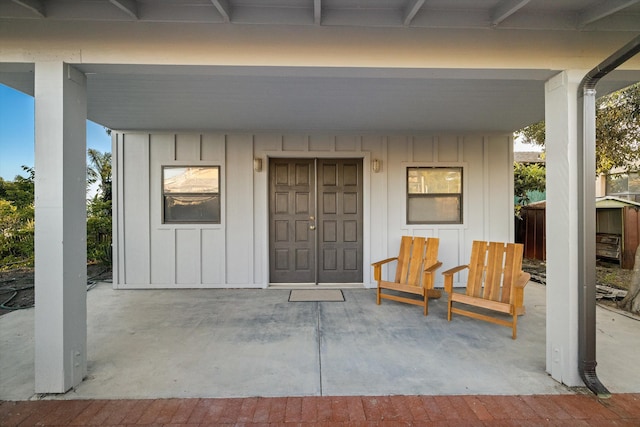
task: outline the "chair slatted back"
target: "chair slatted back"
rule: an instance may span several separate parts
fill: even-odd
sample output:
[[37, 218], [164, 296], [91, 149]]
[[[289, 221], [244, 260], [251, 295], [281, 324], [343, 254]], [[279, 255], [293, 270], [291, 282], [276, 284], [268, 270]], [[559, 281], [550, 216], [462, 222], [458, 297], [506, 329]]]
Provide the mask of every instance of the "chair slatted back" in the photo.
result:
[[466, 294], [472, 296], [506, 303], [510, 302], [512, 285], [521, 272], [522, 266], [523, 244], [477, 241], [473, 241], [472, 252], [470, 261]]
[[426, 239], [423, 237], [417, 237], [403, 236], [401, 242], [397, 265], [395, 283], [419, 285], [422, 271], [422, 264], [425, 252], [425, 243]]
[[[423, 268], [430, 266], [438, 262], [439, 238], [435, 238], [431, 237], [426, 239], [426, 249], [423, 264]], [[427, 281], [425, 275], [428, 273], [423, 273], [422, 285], [426, 287]], [[433, 284], [433, 275], [431, 278]]]

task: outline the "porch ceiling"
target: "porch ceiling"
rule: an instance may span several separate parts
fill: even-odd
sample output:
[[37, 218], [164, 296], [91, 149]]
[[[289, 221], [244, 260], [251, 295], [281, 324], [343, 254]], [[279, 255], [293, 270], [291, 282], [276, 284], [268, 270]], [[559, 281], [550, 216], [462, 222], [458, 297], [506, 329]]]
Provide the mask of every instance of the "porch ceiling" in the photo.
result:
[[[558, 71], [554, 70], [499, 70], [340, 68], [113, 65], [80, 64], [76, 66], [88, 76], [88, 118], [111, 129], [124, 130], [166, 130], [283, 131], [436, 132], [457, 131], [511, 132], [544, 118], [544, 82]], [[33, 64], [0, 64], [0, 81], [27, 93], [33, 94]], [[604, 94], [640, 80], [640, 71], [616, 71], [608, 76], [598, 88], [599, 94]]]
[[82, 70], [89, 73], [89, 118], [112, 128], [123, 129], [190, 129], [328, 131], [395, 131], [450, 130], [465, 131], [480, 130], [495, 131], [512, 130], [542, 118], [544, 107], [543, 83], [554, 72], [526, 71], [509, 73], [461, 72], [455, 70], [313, 69], [285, 68], [219, 68], [215, 67], [170, 69], [147, 67], [139, 73], [118, 74], [106, 66], [81, 66]]

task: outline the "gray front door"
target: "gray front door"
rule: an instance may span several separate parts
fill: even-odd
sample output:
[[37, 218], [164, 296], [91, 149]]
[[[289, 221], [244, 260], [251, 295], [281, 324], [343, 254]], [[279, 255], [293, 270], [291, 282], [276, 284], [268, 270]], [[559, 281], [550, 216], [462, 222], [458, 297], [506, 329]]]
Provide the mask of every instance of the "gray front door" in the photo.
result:
[[271, 159], [269, 168], [270, 206], [269, 232], [270, 238], [270, 283], [362, 283], [363, 264], [362, 259], [363, 248], [362, 239], [362, 159]]

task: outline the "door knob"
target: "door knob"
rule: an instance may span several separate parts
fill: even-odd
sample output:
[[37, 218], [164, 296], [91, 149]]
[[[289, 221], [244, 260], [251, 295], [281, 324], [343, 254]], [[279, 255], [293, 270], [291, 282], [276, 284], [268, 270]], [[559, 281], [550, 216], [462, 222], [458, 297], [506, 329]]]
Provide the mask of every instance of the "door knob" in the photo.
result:
[[310, 225], [309, 228], [311, 230], [315, 230], [316, 226], [315, 228], [315, 225]]

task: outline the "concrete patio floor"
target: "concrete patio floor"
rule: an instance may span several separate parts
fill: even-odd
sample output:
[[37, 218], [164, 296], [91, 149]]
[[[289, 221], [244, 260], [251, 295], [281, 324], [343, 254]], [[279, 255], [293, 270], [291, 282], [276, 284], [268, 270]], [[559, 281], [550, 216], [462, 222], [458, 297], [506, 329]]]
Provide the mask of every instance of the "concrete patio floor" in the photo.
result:
[[[110, 284], [101, 283], [88, 293], [88, 377], [76, 388], [63, 395], [44, 396], [51, 399], [130, 399], [328, 396], [447, 395], [509, 395], [560, 394], [573, 392], [549, 377], [545, 371], [545, 287], [532, 282], [526, 288], [525, 302], [528, 313], [519, 320], [518, 340], [512, 340], [510, 329], [459, 316], [446, 322], [446, 298], [430, 301], [429, 316], [423, 317], [419, 307], [387, 301], [380, 306], [375, 305], [375, 290], [344, 289], [345, 302], [288, 302], [289, 291], [280, 289], [254, 290], [113, 290]], [[640, 373], [633, 358], [640, 352], [639, 321], [598, 307], [597, 311], [598, 373], [601, 380], [613, 393], [640, 393]], [[34, 396], [33, 335], [34, 309], [28, 309], [0, 316], [0, 400], [25, 400], [43, 396]]]

